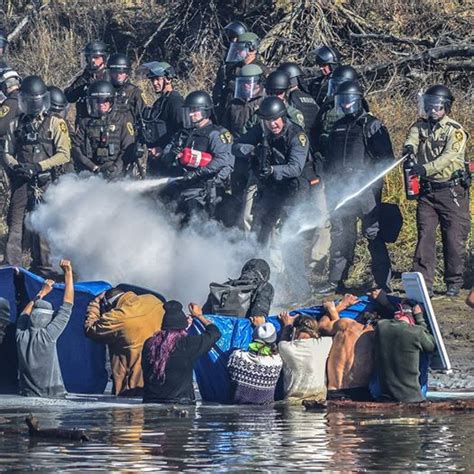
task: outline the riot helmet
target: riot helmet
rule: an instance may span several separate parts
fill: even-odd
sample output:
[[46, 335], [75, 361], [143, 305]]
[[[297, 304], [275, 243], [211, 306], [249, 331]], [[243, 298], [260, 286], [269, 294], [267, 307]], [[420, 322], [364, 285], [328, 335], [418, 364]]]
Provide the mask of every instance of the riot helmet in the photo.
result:
[[107, 68], [109, 72], [110, 78], [110, 82], [116, 87], [120, 87], [124, 85], [128, 80], [131, 69], [131, 61], [126, 54], [119, 53], [113, 53], [109, 58], [107, 62]]
[[91, 117], [98, 118], [109, 114], [112, 110], [115, 97], [115, 89], [111, 82], [104, 80], [99, 80], [92, 83], [87, 90], [87, 97], [86, 102], [88, 113]]
[[176, 77], [176, 73], [173, 66], [166, 62], [152, 61], [141, 65], [138, 70], [138, 74], [142, 77], [150, 79], [161, 77], [169, 78], [170, 79]]
[[287, 115], [287, 109], [285, 104], [282, 100], [275, 96], [267, 96], [262, 102], [257, 112], [257, 115], [262, 122], [262, 129], [264, 133], [271, 132], [276, 135], [279, 135], [283, 130], [285, 123], [285, 118]]
[[243, 100], [244, 101], [249, 101], [261, 95], [262, 89], [262, 79], [263, 71], [260, 66], [253, 64], [242, 66], [238, 75], [235, 80], [234, 98]]
[[50, 106], [50, 94], [43, 80], [38, 76], [32, 75], [27, 77], [22, 81], [18, 98], [18, 103], [19, 109], [23, 114], [35, 117], [48, 110]]
[[420, 111], [422, 115], [432, 120], [439, 120], [446, 114], [450, 112], [454, 98], [449, 88], [444, 85], [439, 84], [429, 87], [421, 97], [421, 109]]
[[55, 86], [48, 86], [47, 88], [50, 94], [50, 106], [49, 110], [56, 113], [65, 115], [69, 104], [65, 95], [61, 89]]
[[347, 65], [343, 65], [335, 68], [330, 77], [328, 81], [328, 87], [326, 97], [334, 97], [336, 91], [339, 85], [344, 82], [351, 81], [358, 81], [358, 74], [356, 70], [351, 66]]
[[13, 89], [11, 88], [17, 89], [21, 86], [21, 78], [18, 73], [14, 70], [10, 68], [4, 68], [0, 75], [0, 89], [2, 93], [6, 96]]
[[202, 121], [210, 118], [213, 110], [213, 103], [209, 93], [199, 90], [198, 91], [194, 91], [187, 95], [184, 101], [183, 108], [183, 127], [188, 129], [193, 128], [197, 128]]
[[277, 70], [271, 73], [270, 73], [265, 82], [265, 88], [267, 95], [272, 95], [276, 96], [281, 94], [286, 93], [290, 86], [290, 79], [287, 73], [282, 70]]
[[107, 60], [108, 56], [108, 47], [103, 41], [99, 40], [93, 40], [88, 43], [85, 47], [82, 52], [82, 59], [83, 67], [90, 72], [95, 72], [106, 67]]
[[298, 86], [300, 82], [299, 78], [303, 76], [303, 72], [301, 68], [297, 63], [290, 62], [286, 62], [279, 65], [277, 69], [286, 72], [288, 75], [290, 83], [290, 86]]
[[228, 64], [242, 64], [250, 52], [257, 51], [260, 43], [259, 37], [254, 33], [250, 32], [246, 32], [238, 36], [237, 41], [230, 44], [225, 61]]
[[[322, 69], [326, 66], [328, 66], [331, 73], [339, 64], [340, 66], [341, 59], [339, 51], [336, 48], [325, 45], [322, 45], [314, 51], [316, 64]], [[327, 74], [323, 70], [323, 73]]]
[[247, 32], [247, 28], [244, 23], [243, 23], [239, 21], [232, 21], [224, 27], [224, 32], [226, 37], [229, 44], [236, 41], [240, 35]]
[[347, 81], [339, 85], [335, 93], [334, 103], [336, 111], [342, 112], [346, 115], [358, 115], [363, 109], [363, 92], [360, 84], [356, 81]]

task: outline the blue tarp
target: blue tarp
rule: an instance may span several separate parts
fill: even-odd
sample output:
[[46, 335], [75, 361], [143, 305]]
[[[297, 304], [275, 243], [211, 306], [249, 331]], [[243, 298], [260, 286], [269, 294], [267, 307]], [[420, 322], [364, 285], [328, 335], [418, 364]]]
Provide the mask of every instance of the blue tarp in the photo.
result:
[[[75, 393], [103, 393], [107, 383], [107, 373], [105, 367], [105, 346], [86, 337], [83, 327], [87, 305], [96, 296], [112, 286], [106, 282], [98, 281], [75, 284], [75, 302], [73, 312], [69, 323], [58, 342], [58, 354], [64, 381], [67, 391]], [[208, 316], [220, 329], [222, 336], [214, 348], [197, 362], [195, 369], [196, 378], [203, 400], [224, 403], [231, 401], [231, 387], [226, 367], [229, 354], [235, 349], [247, 349], [251, 341], [252, 327], [247, 319], [217, 316]], [[16, 317], [30, 299], [34, 297], [41, 287], [44, 279], [20, 268], [20, 275], [16, 276], [13, 267], [0, 268], [0, 296], [8, 299], [13, 310], [11, 316], [12, 322], [16, 321]], [[359, 303], [342, 312], [341, 317], [354, 318], [363, 311], [373, 309], [373, 305], [363, 296]], [[62, 302], [64, 284], [56, 284], [53, 290], [46, 299], [52, 303], [57, 310]], [[322, 316], [323, 310], [321, 306], [307, 307], [291, 313], [305, 314], [318, 319]], [[421, 365], [422, 374], [421, 379], [424, 391], [426, 392], [429, 360], [424, 355]], [[190, 333], [201, 333], [203, 329], [202, 325], [196, 321]], [[143, 289], [124, 284], [124, 290], [135, 290], [139, 293], [143, 293]], [[268, 319], [280, 330], [278, 317], [273, 316]], [[17, 308], [15, 295], [26, 292]], [[375, 378], [371, 387], [375, 395], [378, 390]], [[164, 299], [159, 293], [153, 292], [159, 298]]]

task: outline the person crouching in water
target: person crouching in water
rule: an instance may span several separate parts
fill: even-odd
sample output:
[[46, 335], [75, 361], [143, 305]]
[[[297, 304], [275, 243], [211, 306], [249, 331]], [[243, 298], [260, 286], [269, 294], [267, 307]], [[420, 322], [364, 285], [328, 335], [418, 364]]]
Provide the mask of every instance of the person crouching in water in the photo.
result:
[[381, 389], [380, 401], [392, 401], [413, 403], [422, 401], [426, 398], [422, 394], [419, 379], [420, 352], [433, 352], [436, 348], [434, 337], [429, 331], [424, 319], [422, 307], [417, 304], [413, 306], [405, 302], [400, 305], [393, 318], [380, 321], [375, 329], [375, 347], [376, 367]]
[[322, 402], [326, 399], [326, 363], [333, 340], [329, 337], [321, 337], [317, 321], [309, 316], [299, 315], [295, 317], [290, 316], [288, 312], [284, 312], [279, 315], [283, 328], [278, 348], [283, 364], [283, 373], [284, 395], [286, 399], [295, 400], [300, 400], [308, 398], [316, 399]]
[[275, 390], [280, 374], [282, 367], [282, 360], [278, 352], [276, 343], [277, 335], [275, 326], [268, 322], [254, 328], [253, 339], [249, 346], [248, 352], [240, 349], [233, 351], [229, 358], [228, 363], [229, 376], [234, 389], [233, 402], [239, 404], [269, 404], [274, 402], [275, 394]]
[[163, 315], [163, 302], [152, 294], [137, 295], [131, 291], [125, 292], [118, 288], [113, 288], [93, 299], [87, 309], [87, 316], [85, 322], [85, 333], [90, 338], [108, 345], [111, 362], [113, 385], [112, 394], [120, 396], [141, 396], [143, 389], [143, 378], [141, 366], [141, 356], [144, 342], [161, 327]]
[[157, 332], [145, 342], [142, 355], [142, 364], [144, 379], [144, 386], [143, 403], [173, 403], [186, 404], [195, 403], [195, 398], [193, 386], [193, 367], [198, 358], [207, 353], [219, 339], [221, 334], [218, 328], [204, 317], [199, 306], [193, 303], [189, 305], [190, 316], [200, 321], [204, 326], [205, 330], [203, 334], [187, 336], [187, 330], [191, 321], [183, 311], [183, 305], [177, 301], [171, 300], [164, 304], [165, 311], [161, 330]]
[[67, 325], [73, 308], [74, 296], [73, 276], [71, 264], [68, 260], [61, 260], [60, 266], [64, 273], [65, 286], [63, 302], [58, 311], [54, 312], [51, 303], [43, 300], [53, 289], [54, 280], [46, 280], [41, 289], [34, 299], [29, 302], [18, 319], [17, 324], [16, 337], [18, 354], [20, 395], [31, 397], [39, 397], [62, 398], [67, 395], [62, 376], [57, 353], [57, 341]]
[[327, 400], [336, 400], [371, 401], [372, 397], [369, 390], [369, 383], [374, 367], [374, 329], [379, 319], [379, 315], [375, 313], [365, 312], [359, 315], [356, 319], [346, 318], [340, 318], [339, 313], [359, 301], [354, 295], [346, 294], [337, 307], [333, 301], [327, 301], [323, 303], [326, 313], [319, 322], [319, 329], [323, 335], [333, 336], [333, 340], [327, 363]]

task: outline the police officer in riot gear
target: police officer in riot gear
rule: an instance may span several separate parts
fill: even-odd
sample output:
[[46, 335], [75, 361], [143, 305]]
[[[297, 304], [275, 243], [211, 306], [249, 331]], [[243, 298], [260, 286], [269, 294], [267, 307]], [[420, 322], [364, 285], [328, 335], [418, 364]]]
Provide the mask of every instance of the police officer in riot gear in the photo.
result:
[[341, 64], [341, 57], [339, 51], [335, 48], [327, 45], [323, 45], [315, 50], [315, 61], [319, 68], [320, 68], [321, 74], [310, 82], [309, 91], [320, 107], [327, 93], [328, 81], [334, 69]]
[[240, 35], [247, 32], [247, 28], [244, 23], [239, 21], [235, 20], [228, 24], [224, 27], [224, 31], [226, 42], [227, 47], [232, 43], [237, 41]]
[[308, 191], [315, 175], [307, 172], [312, 171], [309, 156], [309, 142], [303, 129], [288, 119], [286, 106], [282, 100], [275, 96], [271, 96], [264, 99], [257, 113], [261, 121], [240, 138], [234, 148], [236, 155], [253, 153], [255, 157], [253, 161], [253, 173], [258, 181], [257, 187], [260, 198], [253, 203], [256, 208], [253, 212], [254, 216], [252, 228], [258, 232], [258, 240], [263, 243], [267, 242], [271, 232], [275, 227], [280, 219], [285, 219], [297, 201], [297, 197]]
[[4, 136], [8, 131], [10, 122], [16, 119], [20, 114], [18, 103], [18, 96], [21, 83], [21, 78], [17, 72], [10, 68], [5, 68], [0, 74], [0, 88], [1, 92], [5, 98], [2, 103], [0, 109], [0, 136]]
[[[344, 116], [335, 123], [329, 135], [328, 141], [332, 145], [328, 148], [325, 164], [326, 187], [331, 208], [335, 207], [344, 195], [344, 187], [355, 191], [367, 182], [371, 177], [370, 173], [377, 162], [393, 159], [392, 145], [387, 130], [379, 120], [364, 110], [362, 89], [356, 81], [347, 81], [338, 86], [335, 95], [335, 107], [340, 109]], [[331, 215], [331, 243], [329, 267], [329, 282], [317, 286], [316, 291], [320, 294], [328, 294], [342, 287], [354, 258], [357, 235], [357, 218], [362, 219], [362, 232], [368, 240], [368, 246], [372, 260], [372, 272], [377, 286], [390, 293], [391, 263], [385, 242], [380, 233], [379, 220], [383, 179]]]
[[236, 41], [230, 43], [225, 60], [225, 67], [221, 67], [216, 78], [216, 81], [212, 91], [212, 98], [215, 105], [215, 111], [218, 121], [221, 121], [223, 115], [227, 109], [234, 96], [235, 84], [235, 79], [240, 73], [240, 68], [246, 65], [254, 64], [260, 67], [263, 71], [264, 78], [267, 74], [267, 69], [258, 56], [258, 48], [260, 44], [260, 38], [254, 33], [250, 32], [246, 32], [238, 36]]
[[107, 45], [102, 40], [93, 40], [86, 45], [82, 52], [82, 58], [83, 70], [71, 81], [70, 85], [66, 87], [64, 92], [69, 103], [76, 103], [76, 126], [81, 118], [87, 115], [87, 108], [86, 104], [87, 90], [90, 84], [94, 81], [108, 79], [106, 64], [109, 53]]
[[101, 80], [92, 83], [88, 89], [86, 103], [88, 111], [88, 115], [80, 120], [73, 138], [73, 157], [76, 168], [101, 174], [106, 179], [117, 179], [123, 175], [124, 165], [132, 161], [130, 157], [134, 152], [135, 133], [131, 114], [116, 111], [114, 106], [115, 92], [114, 86], [108, 81]]
[[180, 180], [176, 181], [169, 191], [168, 197], [178, 202], [177, 211], [184, 214], [184, 221], [188, 221], [193, 212], [205, 211], [211, 217], [216, 217], [216, 206], [223, 196], [223, 192], [227, 186], [233, 169], [234, 159], [231, 151], [233, 138], [229, 131], [222, 127], [213, 123], [211, 119], [213, 105], [210, 95], [203, 91], [193, 91], [185, 99], [183, 107], [183, 129], [174, 136], [170, 144], [166, 147], [163, 160], [168, 168], [168, 176], [179, 176]]
[[55, 86], [48, 86], [47, 88], [49, 92], [50, 96], [50, 103], [49, 112], [52, 113], [57, 114], [58, 117], [65, 119], [69, 105], [65, 95], [61, 89]]
[[4, 56], [5, 56], [8, 44], [8, 36], [4, 30], [0, 30], [0, 62], [4, 64]]
[[418, 239], [415, 253], [413, 270], [423, 273], [428, 289], [432, 293], [436, 263], [436, 230], [439, 223], [441, 228], [444, 260], [444, 279], [447, 287], [446, 296], [457, 296], [463, 283], [463, 276], [465, 245], [470, 226], [469, 196], [470, 176], [465, 160], [465, 153], [468, 136], [463, 127], [449, 116], [454, 98], [450, 90], [445, 85], [434, 85], [427, 89], [421, 98], [421, 116], [411, 127], [404, 145], [404, 154], [412, 154], [417, 163], [412, 169], [411, 173], [420, 177], [421, 194], [418, 199], [417, 217]]
[[287, 62], [279, 65], [277, 70], [285, 72], [288, 75], [290, 84], [286, 94], [287, 103], [301, 112], [304, 118], [305, 130], [311, 142], [311, 138], [310, 131], [314, 128], [317, 115], [319, 111], [319, 107], [314, 98], [306, 92], [306, 85], [303, 76], [303, 72], [299, 65], [295, 63]]
[[152, 106], [147, 108], [143, 111], [142, 118], [139, 128], [139, 138], [148, 148], [148, 168], [150, 173], [156, 175], [162, 174], [163, 171], [160, 159], [163, 154], [163, 150], [177, 132], [182, 129], [184, 100], [181, 94], [174, 89], [173, 82], [176, 76], [175, 68], [166, 62], [154, 62], [143, 64], [140, 68], [141, 73], [145, 75], [151, 82], [154, 90], [158, 97]]
[[[11, 175], [11, 198], [7, 221], [9, 230], [5, 254], [6, 263], [15, 266], [22, 266], [22, 246], [24, 221], [26, 213], [34, 208], [41, 201], [42, 196], [50, 182], [57, 177], [58, 168], [70, 161], [70, 142], [67, 126], [64, 120], [47, 113], [50, 106], [50, 95], [42, 79], [37, 76], [28, 76], [22, 81], [18, 101], [21, 116], [12, 122], [5, 138], [4, 159]], [[44, 240], [39, 235], [33, 234], [31, 252], [33, 269], [46, 277], [53, 272], [48, 261], [48, 248]]]

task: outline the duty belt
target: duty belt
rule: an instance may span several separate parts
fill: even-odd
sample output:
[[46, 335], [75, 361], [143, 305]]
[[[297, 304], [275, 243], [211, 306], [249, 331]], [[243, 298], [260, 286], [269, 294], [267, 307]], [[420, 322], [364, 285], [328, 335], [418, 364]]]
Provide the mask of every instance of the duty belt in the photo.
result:
[[462, 181], [459, 177], [445, 182], [438, 182], [423, 180], [421, 180], [421, 187], [423, 192], [430, 193], [430, 192], [442, 189], [456, 187], [454, 186], [462, 185]]

